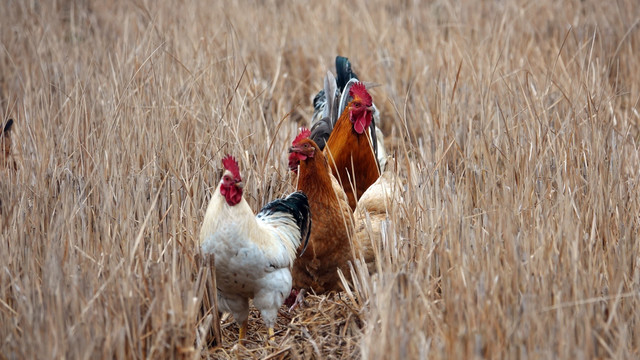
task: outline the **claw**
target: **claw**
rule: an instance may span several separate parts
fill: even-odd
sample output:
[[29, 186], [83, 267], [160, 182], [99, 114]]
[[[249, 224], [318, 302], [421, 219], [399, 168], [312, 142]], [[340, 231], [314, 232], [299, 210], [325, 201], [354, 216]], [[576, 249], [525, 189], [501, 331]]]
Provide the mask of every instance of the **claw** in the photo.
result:
[[[295, 299], [290, 307], [288, 311], [290, 312], [297, 308], [299, 306], [301, 307], [304, 303], [304, 296], [306, 295], [306, 291], [305, 289], [301, 289], [297, 294], [295, 297]], [[292, 294], [293, 296], [293, 291]]]

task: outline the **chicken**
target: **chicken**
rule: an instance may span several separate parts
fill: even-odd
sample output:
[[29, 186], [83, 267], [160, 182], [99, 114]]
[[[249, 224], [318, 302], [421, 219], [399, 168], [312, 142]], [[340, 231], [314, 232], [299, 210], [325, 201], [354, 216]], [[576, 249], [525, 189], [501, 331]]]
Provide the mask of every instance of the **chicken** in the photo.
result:
[[[321, 150], [324, 150], [325, 145], [331, 134], [338, 120], [338, 116], [342, 114], [345, 108], [352, 99], [349, 88], [358, 81], [357, 75], [352, 71], [351, 64], [346, 57], [337, 56], [335, 61], [337, 76], [337, 80], [331, 72], [327, 72], [324, 82], [324, 88], [313, 98], [314, 112], [311, 121], [311, 139], [316, 142]], [[375, 154], [380, 172], [384, 171], [386, 165], [387, 155], [385, 150], [382, 131], [377, 127], [380, 125], [380, 112], [372, 102], [372, 120], [369, 126], [369, 131], [368, 135]]]
[[343, 189], [330, 172], [328, 161], [316, 143], [309, 138], [311, 132], [304, 128], [294, 140], [289, 150], [289, 166], [292, 171], [297, 172], [296, 189], [307, 194], [314, 221], [314, 225], [309, 242], [309, 249], [293, 263], [293, 286], [296, 291], [300, 289], [311, 289], [317, 293], [324, 293], [334, 290], [341, 290], [340, 280], [336, 269], [341, 269], [345, 276], [349, 274], [348, 263], [361, 251], [357, 243], [352, 245], [350, 238], [352, 232], [353, 216]]
[[357, 82], [350, 85], [346, 84], [350, 95], [353, 99], [347, 105], [337, 121], [326, 144], [324, 152], [329, 161], [332, 170], [345, 190], [351, 209], [355, 210], [357, 201], [362, 195], [379, 177], [380, 173], [374, 151], [369, 136], [373, 113], [372, 100], [370, 95], [363, 84]]
[[11, 161], [11, 145], [12, 145], [10, 133], [13, 123], [13, 119], [9, 119], [3, 127], [0, 133], [0, 143], [2, 150], [0, 153], [0, 169], [5, 168], [12, 168], [15, 170], [16, 166], [15, 161]]
[[[387, 157], [382, 133], [376, 124], [380, 124], [380, 113], [371, 100], [371, 95], [365, 90], [355, 92], [361, 95], [361, 101], [354, 102], [354, 96], [353, 87], [359, 88], [363, 85], [358, 82], [358, 78], [351, 68], [351, 64], [347, 58], [338, 56], [336, 60], [337, 79], [328, 71], [324, 81], [324, 87], [313, 99], [314, 111], [311, 121], [311, 137], [325, 153], [332, 163], [332, 172], [337, 176], [344, 187], [352, 210], [355, 209], [357, 199], [375, 181], [386, 166]], [[331, 152], [338, 167], [333, 167], [333, 159], [324, 146], [329, 140], [335, 148]], [[367, 157], [372, 150], [374, 161], [367, 160], [362, 164], [356, 164], [356, 157]], [[357, 174], [355, 179], [346, 175], [352, 172], [351, 159], [352, 154], [355, 165], [353, 173]], [[359, 124], [352, 117], [362, 112], [362, 120]], [[343, 126], [338, 125], [342, 118], [352, 119]], [[363, 98], [368, 98], [369, 105], [362, 104]], [[349, 131], [349, 122], [353, 123], [353, 131]], [[356, 188], [355, 193], [350, 187], [355, 182]], [[355, 109], [359, 102], [363, 109]], [[373, 168], [378, 168], [377, 175]], [[358, 142], [352, 139], [358, 137]]]
[[215, 191], [208, 205], [200, 233], [200, 246], [203, 254], [211, 254], [215, 255], [216, 273], [220, 310], [231, 313], [240, 327], [239, 339], [243, 339], [246, 334], [250, 298], [259, 311], [268, 329], [269, 338], [273, 340], [275, 323], [278, 310], [291, 291], [292, 283], [291, 268], [296, 257], [296, 253], [301, 244], [303, 254], [309, 239], [311, 224], [311, 216], [307, 196], [301, 192], [295, 192], [285, 198], [270, 202], [255, 216], [243, 196], [243, 185], [237, 161], [232, 157], [227, 155], [222, 161], [225, 171], [219, 185], [219, 190]]
[[375, 259], [376, 247], [379, 248], [382, 237], [384, 224], [390, 220], [389, 214], [393, 213], [398, 205], [403, 203], [401, 192], [403, 188], [403, 183], [392, 171], [385, 171], [374, 184], [367, 189], [359, 200], [354, 214], [355, 230], [355, 236], [356, 242], [360, 245], [363, 257], [370, 273], [375, 272]]

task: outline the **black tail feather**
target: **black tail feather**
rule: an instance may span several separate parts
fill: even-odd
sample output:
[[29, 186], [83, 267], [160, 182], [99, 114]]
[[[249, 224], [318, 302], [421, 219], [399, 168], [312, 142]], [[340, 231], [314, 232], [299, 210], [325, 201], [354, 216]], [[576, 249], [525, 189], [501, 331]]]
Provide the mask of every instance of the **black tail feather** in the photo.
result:
[[300, 230], [301, 237], [301, 241], [303, 244], [303, 248], [300, 255], [304, 252], [308, 244], [312, 224], [310, 207], [307, 196], [303, 192], [297, 191], [282, 199], [278, 199], [270, 202], [264, 206], [260, 212], [260, 214], [268, 215], [277, 212], [285, 212], [291, 214]]
[[311, 133], [310, 138], [323, 150], [333, 128], [344, 108], [343, 102], [350, 100], [347, 84], [353, 79], [358, 79], [352, 68], [348, 58], [341, 56], [337, 56], [335, 60], [336, 72], [336, 79], [329, 73], [325, 79], [324, 87], [313, 99], [314, 113], [311, 123]]
[[340, 56], [336, 56], [335, 63], [337, 75], [336, 79], [339, 92], [342, 93], [347, 82], [353, 78], [358, 79], [357, 75], [352, 71], [351, 64], [348, 59], [348, 58]]

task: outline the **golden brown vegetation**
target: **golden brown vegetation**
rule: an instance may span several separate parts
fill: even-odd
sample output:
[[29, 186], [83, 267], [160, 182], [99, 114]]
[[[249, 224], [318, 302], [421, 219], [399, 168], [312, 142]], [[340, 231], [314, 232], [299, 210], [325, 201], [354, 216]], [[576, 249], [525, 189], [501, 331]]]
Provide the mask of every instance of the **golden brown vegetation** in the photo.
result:
[[[636, 0], [600, 1], [348, 1], [11, 1], [0, 1], [0, 115], [16, 120], [11, 135], [18, 169], [0, 170], [0, 358], [199, 358], [204, 356], [364, 358], [637, 358], [640, 354], [639, 186], [640, 8]], [[371, 91], [383, 115], [382, 129], [407, 189], [390, 217], [375, 276], [358, 267], [354, 292], [325, 297], [309, 297], [307, 308], [279, 317], [275, 342], [267, 347], [264, 325], [253, 312], [247, 347], [234, 347], [237, 327], [223, 316], [223, 348], [209, 349], [202, 339], [209, 327], [199, 313], [203, 291], [196, 261], [198, 232], [208, 199], [220, 176], [219, 161], [224, 152], [236, 154], [246, 178], [246, 198], [254, 209], [288, 191], [286, 150], [300, 125], [306, 125], [312, 111], [311, 100], [337, 53], [349, 57], [362, 80], [383, 84]]]

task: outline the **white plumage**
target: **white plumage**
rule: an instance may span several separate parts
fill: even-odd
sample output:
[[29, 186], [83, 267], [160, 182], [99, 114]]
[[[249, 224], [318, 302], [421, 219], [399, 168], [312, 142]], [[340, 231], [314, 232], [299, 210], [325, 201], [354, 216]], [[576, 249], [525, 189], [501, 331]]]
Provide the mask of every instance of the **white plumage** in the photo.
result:
[[262, 317], [272, 337], [278, 310], [290, 293], [292, 284], [291, 268], [302, 239], [307, 242], [311, 224], [310, 220], [309, 207], [306, 196], [300, 192], [293, 193], [286, 198], [273, 201], [265, 206], [256, 217], [242, 195], [242, 183], [238, 172], [234, 173], [233, 166], [225, 172], [219, 188], [214, 192], [206, 211], [200, 234], [201, 251], [205, 254], [213, 254], [215, 258], [219, 305], [221, 311], [230, 312], [241, 326], [240, 337], [245, 335], [249, 310], [249, 299], [253, 299], [253, 304], [261, 313]]

